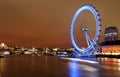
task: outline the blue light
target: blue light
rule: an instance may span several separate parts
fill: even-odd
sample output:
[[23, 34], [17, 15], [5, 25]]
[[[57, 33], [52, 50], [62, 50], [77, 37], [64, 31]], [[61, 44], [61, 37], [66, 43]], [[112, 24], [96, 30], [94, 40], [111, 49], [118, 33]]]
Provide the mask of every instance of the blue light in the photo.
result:
[[69, 64], [69, 74], [70, 76], [68, 77], [79, 77], [80, 76], [80, 72], [76, 62], [72, 62], [70, 63]]
[[[88, 5], [84, 5], [79, 8], [75, 13], [72, 19], [70, 26], [70, 37], [73, 47], [79, 52], [90, 52], [90, 51], [94, 45], [95, 45], [98, 40], [98, 36], [100, 33], [100, 28], [101, 24], [99, 15], [96, 9], [91, 5], [87, 4]], [[78, 47], [75, 41], [73, 33], [74, 31], [73, 32], [74, 28], [74, 23], [77, 17], [80, 13], [80, 12], [84, 10], [88, 10], [92, 12], [95, 18], [96, 22], [96, 33], [94, 38], [93, 41], [90, 46], [89, 46], [85, 49], [84, 50]]]

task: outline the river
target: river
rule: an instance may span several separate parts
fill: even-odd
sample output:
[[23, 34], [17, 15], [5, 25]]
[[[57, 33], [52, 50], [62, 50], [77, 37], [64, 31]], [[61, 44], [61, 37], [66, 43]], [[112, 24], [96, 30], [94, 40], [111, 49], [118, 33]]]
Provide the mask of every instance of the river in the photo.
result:
[[[82, 59], [78, 60], [80, 59], [73, 61], [77, 58], [71, 58], [68, 60], [64, 59], [66, 58], [62, 58], [55, 56], [41, 56], [33, 55], [35, 56], [29, 55], [9, 55], [2, 58], [0, 58], [0, 77], [120, 77], [120, 59], [112, 58], [89, 58], [86, 60], [85, 61]], [[92, 63], [89, 61], [87, 60], [90, 60], [94, 63]]]

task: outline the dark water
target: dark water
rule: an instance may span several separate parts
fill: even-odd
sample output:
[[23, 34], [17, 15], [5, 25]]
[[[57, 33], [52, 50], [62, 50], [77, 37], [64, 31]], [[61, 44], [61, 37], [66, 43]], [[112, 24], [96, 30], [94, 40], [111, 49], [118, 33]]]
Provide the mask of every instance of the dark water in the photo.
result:
[[104, 58], [95, 59], [93, 60], [98, 61], [98, 64], [87, 63], [83, 63], [67, 61], [58, 57], [54, 56], [43, 56], [21, 55], [11, 55], [9, 56], [5, 56], [5, 58], [0, 58], [0, 77], [120, 77], [120, 59], [116, 59]]

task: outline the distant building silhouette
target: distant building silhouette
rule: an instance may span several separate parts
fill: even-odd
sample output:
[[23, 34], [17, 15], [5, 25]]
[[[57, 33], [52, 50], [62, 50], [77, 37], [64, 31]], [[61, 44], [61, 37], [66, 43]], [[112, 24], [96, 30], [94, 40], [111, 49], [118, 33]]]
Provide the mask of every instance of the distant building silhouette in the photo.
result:
[[117, 27], [112, 27], [114, 26], [105, 28], [105, 36], [104, 41], [113, 41], [118, 40], [118, 31]]

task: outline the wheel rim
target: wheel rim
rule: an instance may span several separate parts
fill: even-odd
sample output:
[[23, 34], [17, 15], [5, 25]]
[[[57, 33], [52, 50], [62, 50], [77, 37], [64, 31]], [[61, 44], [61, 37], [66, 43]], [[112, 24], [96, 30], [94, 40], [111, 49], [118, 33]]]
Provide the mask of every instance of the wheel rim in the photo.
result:
[[[92, 5], [88, 4], [86, 5], [84, 5], [79, 8], [77, 8], [79, 9], [75, 12], [70, 25], [70, 36], [71, 42], [73, 46], [75, 49], [76, 50], [79, 52], [90, 52], [92, 48], [92, 46], [94, 46], [98, 40], [98, 38], [100, 34], [100, 28], [101, 24], [99, 15], [97, 11]], [[74, 36], [73, 32], [74, 33], [73, 29], [74, 31], [74, 24], [78, 15], [84, 10], [90, 10], [88, 11], [92, 12], [93, 16], [94, 15], [96, 22], [96, 29], [95, 36], [91, 44], [89, 45], [91, 46], [89, 46], [85, 49], [84, 50], [79, 47], [78, 46], [75, 41]]]

